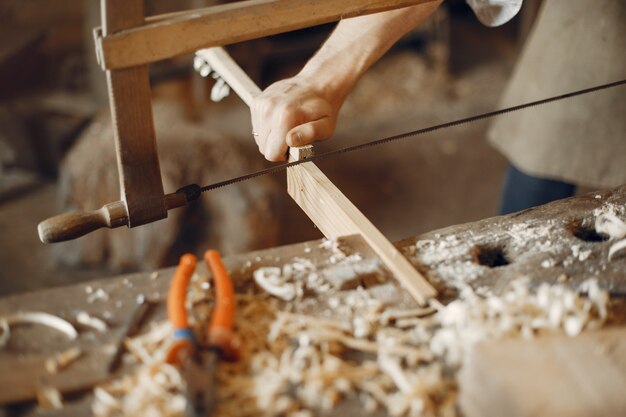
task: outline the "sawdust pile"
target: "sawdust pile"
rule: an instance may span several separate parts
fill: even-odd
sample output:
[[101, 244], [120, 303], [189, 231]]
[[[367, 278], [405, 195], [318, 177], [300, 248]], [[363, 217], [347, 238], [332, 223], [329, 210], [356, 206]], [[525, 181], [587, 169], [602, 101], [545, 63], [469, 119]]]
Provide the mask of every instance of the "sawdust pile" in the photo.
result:
[[[296, 258], [282, 267], [264, 271], [266, 278], [271, 277], [271, 291], [279, 291], [275, 297], [258, 286], [238, 295], [237, 329], [243, 341], [243, 359], [236, 363], [221, 362], [218, 371], [218, 400], [216, 416], [310, 416], [345, 405], [369, 412], [382, 409], [392, 416], [458, 416], [456, 375], [469, 348], [478, 341], [511, 337], [531, 338], [538, 334], [559, 332], [574, 336], [585, 330], [599, 328], [607, 321], [608, 294], [592, 279], [574, 290], [564, 285], [542, 285], [532, 291], [525, 280], [516, 281], [500, 295], [474, 291], [469, 285], [460, 286], [459, 298], [446, 305], [435, 302], [428, 308], [416, 308], [392, 300], [402, 298], [402, 290], [391, 283], [374, 282], [371, 286], [344, 289], [329, 280], [325, 270], [329, 268], [354, 267], [359, 264], [359, 256], [344, 256], [336, 244], [326, 242], [335, 260], [320, 267]], [[150, 416], [178, 416], [184, 413], [183, 383], [176, 369], [162, 363], [170, 336], [168, 324], [162, 324], [146, 335], [130, 340], [128, 346], [134, 361], [140, 364], [131, 375], [96, 389], [93, 410], [97, 417], [141, 415]], [[195, 290], [202, 289], [193, 299], [194, 313], [210, 306], [212, 298], [204, 293], [208, 285], [194, 285]], [[375, 267], [356, 273], [356, 278], [372, 273]], [[378, 297], [384, 290], [395, 297]], [[280, 290], [281, 285], [292, 289]]]

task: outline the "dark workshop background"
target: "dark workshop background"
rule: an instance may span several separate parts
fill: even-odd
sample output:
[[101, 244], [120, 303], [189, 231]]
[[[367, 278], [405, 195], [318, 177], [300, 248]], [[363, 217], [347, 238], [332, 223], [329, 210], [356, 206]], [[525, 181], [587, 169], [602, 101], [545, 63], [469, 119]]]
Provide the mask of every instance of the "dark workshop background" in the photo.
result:
[[[38, 221], [73, 208], [94, 209], [119, 198], [104, 72], [95, 64], [92, 29], [99, 24], [99, 2], [95, 0], [0, 0], [0, 295], [172, 265], [185, 250], [200, 253], [210, 245], [230, 254], [322, 237], [286, 193], [284, 173], [205, 194], [200, 202], [158, 223], [136, 229], [103, 230], [71, 243], [47, 246], [39, 242], [36, 229]], [[539, 1], [525, 0], [522, 13], [502, 28], [491, 29], [481, 26], [463, 0], [449, 1], [425, 25], [411, 33], [366, 75], [344, 107], [335, 138], [319, 147], [327, 149], [346, 146], [494, 109], [524, 38], [535, 16]], [[505, 160], [485, 143], [486, 122], [480, 122], [318, 163], [322, 169], [387, 237], [396, 240], [446, 226], [496, 215]], [[191, 55], [151, 65], [154, 115], [166, 193], [188, 183], [205, 183], [235, 176], [269, 165], [256, 153], [246, 106], [232, 95], [219, 103], [211, 103], [209, 94], [213, 81], [193, 74]], [[297, 71], [333, 28], [328, 25], [230, 46], [230, 53], [262, 87]], [[146, 0], [147, 15], [210, 5], [211, 1]]]

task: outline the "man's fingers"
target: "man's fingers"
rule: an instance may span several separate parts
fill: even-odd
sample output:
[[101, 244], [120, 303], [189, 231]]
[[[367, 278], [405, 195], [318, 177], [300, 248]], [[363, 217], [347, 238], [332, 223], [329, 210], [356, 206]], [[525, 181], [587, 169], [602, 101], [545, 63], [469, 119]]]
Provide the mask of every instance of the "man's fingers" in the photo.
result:
[[275, 162], [284, 161], [286, 157], [288, 147], [284, 139], [280, 139], [277, 137], [270, 136], [265, 144], [265, 148], [263, 152], [265, 158], [269, 161]]
[[299, 124], [302, 123], [303, 115], [302, 109], [290, 103], [274, 106], [271, 124], [272, 128], [265, 141], [263, 154], [267, 160], [275, 162], [282, 161], [286, 159], [287, 146], [286, 141], [287, 133]]
[[335, 128], [335, 116], [336, 112], [330, 103], [322, 98], [313, 90], [302, 87], [288, 80], [276, 83], [269, 87], [258, 97], [254, 99], [251, 105], [251, 116], [254, 138], [260, 151], [267, 160], [275, 162], [285, 160], [288, 146], [299, 146], [326, 139], [331, 136]]
[[299, 125], [290, 130], [287, 136], [287, 146], [294, 147], [308, 145], [318, 141], [326, 140], [332, 136], [335, 128], [335, 121], [330, 117], [324, 117], [324, 118]]
[[264, 136], [261, 135], [261, 124], [260, 122], [261, 118], [260, 114], [261, 102], [260, 98], [255, 96], [250, 107], [251, 111], [250, 113], [251, 117], [252, 133], [254, 140], [258, 147], [260, 152], [263, 153], [264, 143]]

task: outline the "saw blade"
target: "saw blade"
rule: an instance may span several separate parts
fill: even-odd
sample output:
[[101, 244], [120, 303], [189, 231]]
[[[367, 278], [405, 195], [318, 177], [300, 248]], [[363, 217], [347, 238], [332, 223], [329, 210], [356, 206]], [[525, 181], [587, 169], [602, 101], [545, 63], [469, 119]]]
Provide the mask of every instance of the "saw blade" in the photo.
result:
[[261, 170], [200, 187], [201, 192], [213, 190], [258, 177], [283, 171], [290, 167], [296, 166], [303, 163], [316, 161], [339, 155], [409, 138], [414, 138], [418, 136], [439, 130], [466, 124], [533, 107], [611, 88], [617, 87], [626, 83], [626, 79], [618, 81], [612, 82], [547, 98], [464, 118], [459, 119], [436, 125], [380, 139], [374, 140], [360, 144], [337, 149], [313, 155], [305, 159], [296, 161], [283, 163]]

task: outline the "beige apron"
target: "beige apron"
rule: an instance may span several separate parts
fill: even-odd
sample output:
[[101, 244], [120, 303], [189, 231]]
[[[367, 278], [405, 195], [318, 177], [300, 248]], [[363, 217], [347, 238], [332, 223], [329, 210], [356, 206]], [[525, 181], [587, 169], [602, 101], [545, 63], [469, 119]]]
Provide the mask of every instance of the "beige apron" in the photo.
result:
[[[499, 117], [492, 125], [488, 133], [489, 141], [508, 158], [513, 165], [530, 175], [560, 180], [592, 187], [612, 187], [626, 183], [626, 84], [615, 88], [525, 110]], [[518, 104], [614, 81], [626, 79], [626, 0], [544, 0], [543, 8], [526, 43], [501, 102], [502, 107]]]

